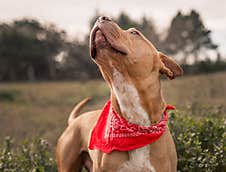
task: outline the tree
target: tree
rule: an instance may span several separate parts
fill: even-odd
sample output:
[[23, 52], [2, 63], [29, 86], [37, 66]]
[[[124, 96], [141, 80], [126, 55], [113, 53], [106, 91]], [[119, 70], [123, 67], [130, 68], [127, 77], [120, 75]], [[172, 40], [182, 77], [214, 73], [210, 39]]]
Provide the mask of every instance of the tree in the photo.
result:
[[56, 27], [55, 25], [51, 25], [49, 26], [48, 26], [45, 33], [46, 37], [46, 38], [44, 41], [47, 58], [48, 59], [49, 77], [51, 79], [56, 79], [56, 70], [57, 62], [55, 58], [60, 52], [64, 50], [65, 46], [65, 41], [66, 33], [63, 31], [59, 31]]
[[154, 22], [149, 19], [147, 19], [144, 15], [141, 21], [141, 23], [138, 27], [139, 30], [153, 43], [156, 47], [160, 49], [161, 47], [161, 43], [159, 35], [156, 30], [154, 23]]
[[132, 27], [138, 28], [140, 25], [139, 23], [131, 19], [126, 13], [122, 12], [117, 18], [116, 21], [120, 27], [122, 27], [124, 29], [128, 29]]
[[193, 54], [194, 60], [192, 61], [197, 62], [199, 59], [199, 54], [203, 49], [208, 50], [213, 49], [211, 50], [215, 50], [217, 49], [217, 45], [213, 43], [211, 38], [210, 35], [211, 31], [206, 28], [203, 23], [202, 19], [201, 19], [199, 14], [195, 10], [191, 10], [190, 14], [186, 15], [183, 14], [179, 11], [172, 21], [166, 38], [164, 41], [164, 48], [168, 53], [175, 54], [182, 52], [184, 55], [183, 59], [183, 63], [187, 63], [188, 54], [189, 55]]
[[86, 44], [76, 41], [67, 44], [66, 52], [62, 62], [60, 66], [60, 78], [69, 79], [76, 79], [80, 80], [87, 79], [96, 79], [100, 77], [100, 74], [98, 69], [96, 65], [92, 61], [89, 56], [89, 48]]
[[60, 52], [63, 47], [64, 43], [65, 35], [63, 31], [59, 31], [54, 25], [46, 26], [41, 25], [38, 21], [31, 19], [24, 19], [20, 20], [16, 20], [9, 24], [0, 24], [0, 55], [1, 67], [3, 68], [1, 76], [2, 79], [17, 80], [35, 80], [36, 78], [43, 79], [55, 79], [55, 56]]

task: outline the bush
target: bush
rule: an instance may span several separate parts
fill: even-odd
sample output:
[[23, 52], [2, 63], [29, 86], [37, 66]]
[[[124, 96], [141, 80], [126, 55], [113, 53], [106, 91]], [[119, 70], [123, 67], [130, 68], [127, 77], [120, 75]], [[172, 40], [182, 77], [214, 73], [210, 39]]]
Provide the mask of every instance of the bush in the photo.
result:
[[0, 171], [5, 172], [53, 172], [57, 172], [56, 162], [55, 162], [54, 158], [51, 157], [51, 152], [49, 148], [48, 144], [45, 140], [41, 139], [35, 140], [33, 142], [29, 143], [29, 141], [26, 141], [20, 146], [16, 149], [13, 146], [13, 142], [11, 138], [7, 137], [4, 142], [4, 146], [0, 149]]
[[[177, 149], [178, 157], [178, 171], [189, 172], [205, 171], [206, 172], [211, 171], [221, 172], [226, 171], [226, 146], [225, 119], [222, 117], [209, 117], [199, 118], [201, 117], [187, 116], [181, 112], [177, 111], [169, 113], [170, 118], [169, 122], [169, 126], [171, 130]], [[51, 149], [46, 141], [42, 139], [37, 139], [32, 142], [26, 141], [20, 146], [14, 147], [13, 143], [11, 138], [7, 137], [4, 142], [4, 144], [0, 148], [0, 171], [5, 172], [56, 172], [57, 170], [55, 159]]]
[[170, 115], [169, 126], [175, 142], [177, 150], [178, 156], [178, 170], [181, 171], [190, 171], [188, 172], [195, 171], [206, 171], [204, 172], [211, 171], [226, 171], [226, 145], [225, 141], [226, 137], [225, 126], [225, 122], [226, 122], [224, 118], [213, 118], [209, 117], [205, 118], [197, 118], [190, 116], [181, 115], [181, 112], [171, 112]]
[[17, 90], [0, 90], [0, 101], [14, 101], [17, 96], [18, 96], [20, 92]]

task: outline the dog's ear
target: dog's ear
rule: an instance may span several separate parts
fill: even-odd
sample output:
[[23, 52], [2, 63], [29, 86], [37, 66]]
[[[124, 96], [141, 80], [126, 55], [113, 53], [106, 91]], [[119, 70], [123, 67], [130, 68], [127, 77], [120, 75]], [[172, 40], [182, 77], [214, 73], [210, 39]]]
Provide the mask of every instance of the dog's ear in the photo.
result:
[[159, 53], [160, 61], [162, 62], [162, 66], [160, 70], [160, 73], [165, 74], [166, 74], [166, 76], [170, 79], [174, 79], [175, 77], [183, 75], [183, 69], [170, 57], [160, 52]]

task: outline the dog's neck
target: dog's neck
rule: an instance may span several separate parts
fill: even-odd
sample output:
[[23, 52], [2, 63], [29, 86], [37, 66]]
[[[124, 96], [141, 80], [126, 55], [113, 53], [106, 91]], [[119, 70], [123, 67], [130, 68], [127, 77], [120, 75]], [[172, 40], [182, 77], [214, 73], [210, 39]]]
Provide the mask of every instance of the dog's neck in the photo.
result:
[[165, 102], [162, 96], [161, 89], [161, 85], [159, 77], [155, 72], [147, 78], [143, 79], [130, 80], [126, 79], [122, 74], [115, 70], [113, 77], [113, 82], [111, 85], [111, 99], [112, 105], [115, 111], [129, 122], [138, 124], [139, 125], [148, 126], [155, 123], [159, 122], [162, 118], [162, 114], [165, 108]]

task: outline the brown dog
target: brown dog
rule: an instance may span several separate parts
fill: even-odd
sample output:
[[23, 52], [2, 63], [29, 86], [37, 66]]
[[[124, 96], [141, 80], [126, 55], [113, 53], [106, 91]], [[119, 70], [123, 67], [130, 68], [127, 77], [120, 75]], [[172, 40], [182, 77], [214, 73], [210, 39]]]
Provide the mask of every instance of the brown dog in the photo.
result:
[[[183, 74], [182, 70], [174, 60], [162, 53], [158, 52], [154, 46], [138, 31], [133, 28], [127, 30], [123, 30], [115, 23], [106, 17], [100, 17], [93, 28], [90, 35], [90, 48], [91, 56], [98, 66], [104, 78], [107, 82], [111, 91], [111, 101], [114, 110], [128, 121], [139, 125], [148, 126], [156, 123], [161, 120], [166, 104], [162, 96], [160, 78], [161, 74], [165, 74], [168, 78], [172, 79]], [[69, 125], [60, 138], [57, 147], [57, 156], [58, 168], [60, 172], [75, 172], [80, 171], [84, 166], [88, 171], [99, 172], [148, 172], [152, 171], [163, 172], [172, 172], [176, 171], [177, 163], [177, 156], [174, 143], [168, 128], [160, 138], [155, 142], [149, 145], [127, 152], [114, 151], [108, 154], [97, 150], [89, 150], [88, 148], [91, 132], [102, 110], [93, 111], [78, 115], [79, 110], [88, 100], [88, 98], [77, 105], [72, 112], [68, 121]]]

